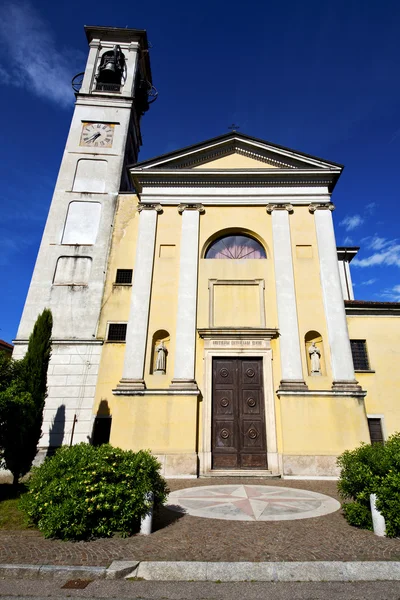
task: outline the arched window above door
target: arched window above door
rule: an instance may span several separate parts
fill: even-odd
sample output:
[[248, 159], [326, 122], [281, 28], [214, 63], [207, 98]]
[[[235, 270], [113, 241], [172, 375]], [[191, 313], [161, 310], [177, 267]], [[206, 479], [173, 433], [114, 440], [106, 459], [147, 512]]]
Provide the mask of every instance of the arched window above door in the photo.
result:
[[250, 236], [243, 234], [230, 234], [218, 238], [210, 244], [205, 254], [205, 259], [232, 259], [236, 260], [249, 259], [266, 259], [266, 252], [262, 245], [255, 239]]

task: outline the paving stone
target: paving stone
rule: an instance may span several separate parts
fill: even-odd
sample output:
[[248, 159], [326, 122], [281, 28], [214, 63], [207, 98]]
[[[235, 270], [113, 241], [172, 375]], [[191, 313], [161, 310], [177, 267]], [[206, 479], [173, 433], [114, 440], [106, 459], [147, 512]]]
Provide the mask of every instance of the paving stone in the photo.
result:
[[121, 579], [130, 574], [135, 570], [139, 563], [138, 561], [113, 561], [106, 571], [106, 579]]
[[[153, 523], [154, 532], [149, 536], [135, 535], [129, 538], [98, 539], [90, 542], [67, 542], [46, 539], [37, 531], [0, 531], [0, 563], [42, 565], [79, 565], [108, 566], [115, 560], [126, 560], [132, 557], [139, 561], [206, 561], [213, 562], [236, 561], [240, 562], [299, 561], [400, 561], [400, 539], [379, 538], [369, 531], [356, 529], [348, 525], [340, 511], [317, 517], [293, 521], [232, 521], [208, 519], [175, 513], [164, 508], [156, 514]], [[196, 486], [238, 484], [276, 486], [314, 491], [338, 499], [335, 481], [275, 480], [269, 482], [261, 478], [212, 478], [214, 479], [169, 480], [168, 485], [172, 491]]]

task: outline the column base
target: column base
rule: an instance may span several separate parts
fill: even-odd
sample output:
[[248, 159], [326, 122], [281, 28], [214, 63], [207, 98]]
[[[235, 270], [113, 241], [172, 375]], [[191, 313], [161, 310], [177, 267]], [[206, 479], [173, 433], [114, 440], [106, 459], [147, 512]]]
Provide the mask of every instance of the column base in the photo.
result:
[[178, 378], [172, 380], [170, 386], [168, 386], [172, 389], [194, 390], [198, 390], [197, 382], [193, 379], [178, 379]]
[[298, 380], [292, 379], [290, 380], [281, 380], [279, 388], [279, 390], [300, 391], [306, 391], [308, 390], [308, 386], [306, 384], [304, 380]]
[[124, 390], [134, 389], [135, 390], [142, 390], [146, 389], [146, 385], [144, 379], [130, 379], [125, 378], [121, 379], [117, 386], [117, 389]]
[[335, 380], [337, 381], [333, 381], [332, 388], [333, 391], [339, 391], [358, 392], [362, 391], [362, 387], [358, 384], [358, 381], [354, 380]]

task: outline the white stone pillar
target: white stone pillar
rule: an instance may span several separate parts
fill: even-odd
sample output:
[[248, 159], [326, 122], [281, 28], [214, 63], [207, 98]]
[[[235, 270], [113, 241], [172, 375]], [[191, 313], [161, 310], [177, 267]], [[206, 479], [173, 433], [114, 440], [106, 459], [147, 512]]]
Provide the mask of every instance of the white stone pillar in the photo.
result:
[[360, 389], [355, 379], [352, 355], [348, 331], [340, 277], [335, 236], [331, 211], [335, 208], [332, 203], [310, 205], [310, 212], [314, 213], [320, 265], [320, 274], [330, 349], [334, 388], [355, 388]]
[[132, 290], [129, 321], [127, 326], [125, 356], [123, 372], [123, 376], [118, 387], [123, 388], [145, 388], [144, 373], [150, 303], [153, 272], [157, 219], [157, 213], [162, 210], [160, 205], [145, 204], [137, 206], [140, 214]]
[[267, 212], [272, 215], [273, 244], [274, 252], [275, 279], [277, 302], [282, 381], [281, 379], [280, 389], [307, 389], [303, 377], [301, 354], [301, 348], [299, 338], [297, 310], [294, 279], [291, 240], [289, 218], [289, 212], [293, 212], [292, 206], [288, 204], [267, 205]]
[[182, 216], [182, 227], [180, 251], [180, 269], [178, 295], [178, 301], [174, 377], [171, 383], [171, 387], [178, 388], [198, 389], [195, 380], [195, 357], [196, 335], [197, 293], [199, 224], [200, 213], [204, 213], [204, 208], [200, 205], [195, 205], [180, 205], [178, 209]]
[[85, 72], [80, 91], [81, 94], [86, 93], [90, 93], [93, 84], [93, 80], [95, 75], [95, 70], [98, 58], [99, 53], [101, 49], [100, 39], [95, 39], [90, 42], [89, 47], [90, 48], [87, 61]]

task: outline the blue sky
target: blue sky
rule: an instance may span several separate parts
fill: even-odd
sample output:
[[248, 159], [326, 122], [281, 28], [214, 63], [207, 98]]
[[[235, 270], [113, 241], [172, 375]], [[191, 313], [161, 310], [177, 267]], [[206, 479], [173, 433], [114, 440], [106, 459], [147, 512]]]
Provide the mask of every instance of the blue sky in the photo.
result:
[[332, 3], [310, 0], [223, 2], [207, 0], [200, 3], [178, 1], [126, 2], [112, 4], [103, 0], [70, 0], [66, 3], [37, 0], [33, 3], [0, 2], [2, 21], [0, 29], [0, 103], [2, 118], [0, 154], [1, 200], [0, 233], [1, 237], [0, 272], [2, 291], [0, 302], [0, 338], [10, 341], [15, 336], [42, 234], [72, 114], [74, 97], [69, 83], [73, 75], [83, 70], [88, 49], [82, 25], [106, 25], [147, 29], [150, 42], [153, 79], [160, 96], [142, 121], [143, 145], [140, 156], [141, 160], [227, 132], [232, 121], [238, 124], [241, 132], [346, 165], [334, 195], [337, 245], [361, 245], [361, 251], [351, 264], [356, 298], [380, 301], [400, 301], [400, 259], [398, 162], [400, 150], [400, 2], [340, 0]]

